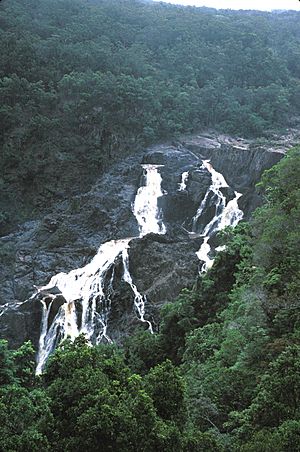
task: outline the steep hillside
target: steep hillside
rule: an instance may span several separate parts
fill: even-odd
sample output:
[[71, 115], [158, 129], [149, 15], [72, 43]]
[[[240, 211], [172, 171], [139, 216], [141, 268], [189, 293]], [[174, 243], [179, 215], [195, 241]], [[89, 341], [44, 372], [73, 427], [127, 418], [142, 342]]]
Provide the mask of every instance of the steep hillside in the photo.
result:
[[82, 335], [73, 342], [67, 340], [52, 356], [41, 377], [35, 377], [34, 351], [28, 342], [12, 353], [4, 341], [0, 341], [0, 449], [20, 452], [25, 450], [62, 451], [162, 451], [202, 452], [249, 451], [286, 452], [300, 450], [299, 432], [300, 362], [299, 327], [300, 310], [299, 299], [299, 223], [299, 177], [300, 149], [296, 148], [263, 176], [261, 187], [265, 194], [265, 205], [255, 212], [254, 221], [223, 232], [223, 241], [226, 245], [207, 274], [199, 278], [193, 290], [185, 290], [174, 303], [165, 306], [161, 314], [160, 333], [154, 334], [142, 330], [129, 339], [122, 349], [110, 345], [90, 347]]
[[16, 224], [24, 220], [37, 217], [55, 202], [86, 190], [115, 160], [123, 158], [150, 143], [158, 142], [182, 133], [198, 131], [207, 126], [243, 136], [269, 136], [268, 129], [278, 129], [298, 120], [300, 103], [299, 72], [300, 65], [299, 44], [299, 13], [289, 12], [278, 14], [251, 12], [216, 11], [208, 9], [185, 8], [162, 4], [132, 1], [38, 0], [3, 0], [0, 5], [1, 41], [0, 72], [1, 123], [0, 152], [1, 178], [0, 220], [2, 233], [9, 233]]
[[[210, 266], [218, 244], [217, 231], [229, 225], [236, 225], [242, 217], [248, 218], [261, 200], [254, 188], [264, 170], [278, 162], [285, 153], [279, 141], [276, 149], [259, 146], [252, 140], [237, 140], [211, 132], [203, 136], [188, 136], [183, 141], [167, 145], [157, 145], [136, 153], [111, 167], [89, 191], [58, 203], [40, 220], [26, 222], [14, 233], [0, 239], [3, 259], [0, 281], [0, 337], [9, 339], [10, 345], [15, 347], [30, 339], [36, 348], [45, 349], [46, 344], [38, 344], [44, 333], [50, 340], [47, 356], [60, 338], [67, 334], [77, 336], [83, 329], [81, 309], [85, 309], [93, 317], [93, 296], [98, 307], [95, 312], [102, 320], [99, 325], [89, 325], [89, 334], [95, 342], [111, 340], [120, 342], [138, 326], [142, 314], [135, 305], [135, 295], [124, 275], [127, 267], [137, 289], [147, 301], [144, 308], [145, 318], [153, 323], [153, 329], [157, 331], [160, 306], [173, 300], [184, 287], [192, 287], [198, 272]], [[87, 268], [96, 259], [92, 272], [103, 282], [101, 291], [94, 290], [98, 283], [89, 280], [86, 274], [82, 280], [87, 289], [75, 289], [82, 268]], [[71, 302], [74, 310], [73, 320], [69, 319], [64, 307]], [[128, 247], [128, 265], [124, 260], [125, 247]], [[146, 173], [151, 164], [157, 173]], [[59, 275], [69, 273], [70, 277], [64, 281]], [[96, 260], [102, 251], [105, 258]], [[45, 315], [47, 315], [47, 325], [43, 326]], [[74, 326], [69, 331], [67, 322]], [[106, 270], [106, 259], [110, 262]]]
[[298, 12], [225, 11], [128, 0], [1, 0], [0, 5], [0, 122], [0, 192], [0, 452], [300, 452], [300, 176], [300, 33]]

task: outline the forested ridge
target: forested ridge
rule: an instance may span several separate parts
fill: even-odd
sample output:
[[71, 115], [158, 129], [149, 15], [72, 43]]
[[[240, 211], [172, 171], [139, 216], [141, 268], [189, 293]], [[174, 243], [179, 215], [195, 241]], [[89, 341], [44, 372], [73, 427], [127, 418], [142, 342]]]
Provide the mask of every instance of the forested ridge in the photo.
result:
[[[29, 342], [12, 351], [5, 340], [0, 340], [0, 452], [164, 451], [243, 452], [300, 452], [300, 269], [299, 254], [300, 194], [299, 183], [300, 147], [295, 147], [276, 165], [264, 173], [259, 190], [265, 201], [250, 220], [221, 233], [217, 240], [226, 246], [217, 256], [211, 269], [196, 280], [192, 290], [184, 289], [179, 298], [161, 308], [159, 330], [155, 335], [140, 329], [120, 346], [112, 345], [90, 347], [82, 335], [73, 342], [65, 340], [51, 356], [42, 375], [35, 375], [36, 352]], [[0, 213], [1, 231], [8, 234], [18, 222], [36, 217], [56, 201], [83, 191], [114, 162], [151, 143], [171, 139], [209, 127], [233, 134], [268, 139], [270, 130], [280, 130], [297, 123], [300, 105], [300, 12], [271, 13], [223, 11], [129, 1], [47, 0], [2, 0], [0, 4], [0, 51], [1, 188]]]
[[50, 358], [43, 374], [35, 377], [35, 353], [30, 343], [26, 343], [15, 351], [9, 350], [5, 341], [0, 341], [0, 450], [4, 452], [13, 451], [157, 451], [200, 451], [287, 452], [300, 450], [300, 359], [299, 250], [300, 198], [299, 181], [300, 147], [293, 149], [276, 165], [264, 174], [260, 187], [265, 197], [265, 205], [256, 211], [252, 222], [239, 225], [235, 230], [227, 229], [222, 234], [226, 249], [219, 253], [211, 270], [197, 281], [193, 290], [183, 290], [179, 298], [162, 309], [159, 333], [153, 335], [142, 330], [127, 340], [123, 347], [103, 346], [90, 347], [81, 335], [72, 343], [66, 339]]
[[221, 11], [204, 8], [184, 7], [134, 1], [40, 0], [2, 0], [0, 7], [0, 27], [1, 49], [0, 63], [1, 179], [0, 219], [2, 232], [7, 233], [18, 222], [38, 215], [54, 202], [87, 188], [113, 161], [131, 153], [147, 144], [176, 137], [182, 133], [195, 132], [204, 127], [215, 127], [222, 131], [247, 136], [268, 135], [268, 130], [282, 128], [296, 121], [300, 106], [299, 12], [272, 13]]

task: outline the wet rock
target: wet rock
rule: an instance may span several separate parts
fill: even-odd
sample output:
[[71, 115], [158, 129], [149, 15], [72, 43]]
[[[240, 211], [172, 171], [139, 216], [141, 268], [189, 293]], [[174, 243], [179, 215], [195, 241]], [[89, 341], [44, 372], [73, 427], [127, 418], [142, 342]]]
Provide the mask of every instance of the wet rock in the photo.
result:
[[167, 240], [163, 240], [163, 236], [159, 236], [154, 234], [150, 234], [144, 238], [132, 241], [129, 253], [130, 259], [130, 271], [134, 282], [142, 293], [146, 293], [149, 303], [159, 303], [174, 300], [183, 287], [191, 287], [197, 274], [198, 266], [199, 262], [195, 254], [197, 247], [194, 242], [188, 239], [181, 241]]
[[10, 302], [6, 308], [2, 311], [0, 318], [0, 338], [8, 340], [10, 347], [15, 348], [19, 347], [26, 341], [31, 340], [37, 350], [39, 340], [42, 315], [42, 305], [38, 302], [30, 300], [25, 303]]
[[47, 231], [52, 232], [56, 231], [59, 226], [59, 220], [55, 218], [49, 217], [45, 217], [43, 220], [42, 224], [43, 226]]
[[[31, 299], [35, 286], [44, 286], [53, 275], [82, 267], [91, 261], [101, 243], [114, 239], [139, 236], [138, 224], [132, 213], [132, 206], [137, 190], [143, 182], [143, 164], [163, 165], [159, 168], [162, 178], [162, 187], [164, 194], [158, 201], [167, 229], [167, 235], [150, 234], [142, 238], [132, 240], [129, 252], [129, 261], [131, 276], [139, 291], [147, 296], [146, 317], [155, 325], [157, 321], [159, 308], [164, 303], [174, 300], [183, 287], [192, 287], [199, 269], [199, 262], [195, 254], [201, 243], [199, 234], [214, 215], [214, 203], [209, 204], [205, 214], [197, 224], [197, 233], [191, 234], [193, 218], [211, 183], [211, 175], [202, 165], [202, 159], [210, 159], [214, 168], [223, 174], [231, 188], [221, 189], [227, 199], [233, 199], [235, 190], [242, 193], [239, 203], [247, 219], [261, 199], [254, 189], [264, 169], [269, 168], [283, 157], [281, 150], [289, 146], [289, 141], [280, 138], [279, 148], [273, 139], [272, 147], [257, 145], [253, 142], [208, 131], [200, 135], [188, 137], [166, 145], [157, 145], [142, 151], [116, 164], [96, 182], [89, 191], [58, 202], [42, 220], [24, 223], [13, 233], [0, 239], [0, 253], [3, 258], [0, 264], [0, 333], [14, 348], [30, 338], [37, 347], [42, 313], [42, 305], [39, 298]], [[119, 341], [133, 331], [140, 322], [134, 307], [132, 288], [123, 279], [123, 267], [120, 258], [116, 265], [108, 327], [110, 338]], [[65, 300], [53, 287], [53, 291], [40, 295], [49, 301], [55, 298], [50, 316], [50, 321]], [[179, 191], [183, 172], [189, 172], [185, 190]], [[78, 312], [81, 307], [77, 301]]]
[[47, 298], [43, 300], [46, 302], [46, 305], [48, 300], [48, 303], [52, 302], [49, 314], [48, 321], [48, 328], [50, 327], [61, 306], [65, 303], [66, 303], [66, 301], [63, 296], [59, 295], [54, 298], [52, 297], [51, 297], [47, 300]]

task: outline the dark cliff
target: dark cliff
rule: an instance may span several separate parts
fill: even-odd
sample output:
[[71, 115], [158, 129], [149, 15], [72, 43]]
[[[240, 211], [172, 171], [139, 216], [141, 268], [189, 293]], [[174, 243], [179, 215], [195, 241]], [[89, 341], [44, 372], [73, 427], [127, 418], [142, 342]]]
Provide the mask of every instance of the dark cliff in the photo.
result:
[[[259, 147], [247, 142], [213, 134], [203, 136], [191, 137], [169, 145], [158, 145], [140, 152], [115, 165], [87, 192], [73, 197], [58, 204], [42, 219], [25, 223], [15, 232], [1, 239], [2, 257], [0, 287], [0, 336], [9, 340], [12, 347], [20, 345], [24, 340], [31, 339], [37, 348], [42, 314], [41, 305], [36, 297], [29, 300], [37, 287], [45, 285], [53, 275], [86, 265], [96, 253], [100, 244], [108, 240], [139, 236], [138, 225], [132, 213], [132, 205], [142, 177], [142, 163], [161, 164], [162, 187], [164, 194], [159, 200], [167, 230], [164, 236], [153, 234], [132, 240], [129, 252], [130, 262], [130, 272], [134, 283], [147, 298], [146, 318], [151, 319], [155, 328], [158, 318], [159, 305], [174, 299], [183, 287], [192, 287], [199, 271], [199, 262], [195, 254], [201, 243], [201, 238], [188, 233], [192, 219], [210, 184], [210, 174], [200, 166], [202, 159], [210, 159], [215, 169], [222, 173], [230, 186], [227, 192], [229, 199], [234, 189], [243, 194], [239, 202], [246, 219], [259, 203], [259, 197], [254, 188], [264, 169], [271, 167], [283, 156], [282, 151]], [[108, 326], [111, 338], [120, 342], [138, 323], [133, 306], [132, 294], [122, 279], [121, 263], [116, 262], [114, 280], [114, 290], [111, 300], [111, 310]], [[185, 190], [178, 190], [183, 172], [188, 172]]]

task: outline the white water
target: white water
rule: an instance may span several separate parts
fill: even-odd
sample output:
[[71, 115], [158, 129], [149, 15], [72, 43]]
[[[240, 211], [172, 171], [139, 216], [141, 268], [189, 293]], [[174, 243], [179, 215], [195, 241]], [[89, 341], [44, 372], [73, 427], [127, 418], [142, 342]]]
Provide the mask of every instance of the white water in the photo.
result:
[[[47, 285], [37, 288], [37, 294], [45, 293], [46, 297], [51, 300], [47, 307], [45, 300], [41, 300], [43, 311], [36, 372], [41, 373], [48, 357], [62, 339], [69, 337], [73, 339], [82, 333], [92, 343], [99, 343], [103, 338], [108, 342], [112, 342], [107, 333], [107, 325], [110, 311], [111, 297], [113, 290], [114, 269], [113, 265], [118, 256], [122, 257], [124, 271], [123, 280], [130, 285], [134, 296], [134, 304], [140, 321], [148, 324], [149, 331], [153, 332], [151, 323], [145, 319], [145, 309], [146, 297], [140, 294], [133, 282], [129, 270], [129, 258], [128, 249], [132, 237], [118, 240], [112, 240], [101, 245], [96, 255], [86, 266], [73, 270], [68, 273], [60, 273], [52, 277]], [[157, 205], [157, 198], [163, 195], [161, 188], [161, 177], [157, 169], [158, 165], [143, 165], [146, 185], [138, 189], [133, 208], [133, 212], [140, 226], [140, 237], [151, 232], [163, 234], [167, 231], [162, 219], [161, 212]], [[51, 295], [51, 289], [58, 288], [66, 301], [58, 311], [51, 325], [49, 326], [49, 316], [55, 295]], [[82, 308], [82, 313], [79, 320], [77, 316], [75, 302], [80, 303]], [[110, 270], [112, 271], [108, 287], [104, 287]]]
[[[56, 345], [58, 334], [61, 339], [68, 337], [72, 339], [83, 333], [89, 341], [93, 339], [97, 343], [104, 337], [108, 342], [112, 342], [106, 334], [107, 324], [107, 310], [104, 302], [105, 298], [104, 288], [105, 276], [117, 257], [128, 244], [131, 238], [120, 240], [112, 240], [101, 245], [97, 253], [89, 264], [81, 268], [73, 270], [68, 273], [60, 273], [52, 277], [49, 283], [45, 286], [39, 288], [38, 292], [46, 292], [57, 287], [66, 301], [59, 310], [49, 330], [47, 332], [49, 313], [52, 305], [52, 301], [48, 307], [42, 300], [43, 308], [42, 326], [39, 347], [37, 372], [41, 371], [50, 353], [52, 352]], [[77, 316], [75, 306], [75, 300], [80, 300], [82, 308], [81, 323], [81, 329], [77, 328]], [[94, 332], [100, 329], [100, 337], [93, 338]], [[96, 310], [99, 304], [100, 309]]]
[[5, 303], [5, 304], [1, 306], [0, 314], [0, 318], [7, 310], [9, 305], [9, 303]]
[[202, 244], [200, 248], [196, 254], [200, 261], [203, 261], [200, 272], [203, 273], [207, 271], [213, 264], [214, 260], [209, 257], [209, 252], [210, 254], [211, 248], [209, 244], [208, 245], [209, 236], [205, 237]]
[[212, 181], [193, 219], [193, 233], [196, 230], [197, 222], [207, 205], [207, 202], [210, 197], [215, 200], [215, 214], [211, 221], [205, 227], [201, 235], [204, 239], [200, 248], [196, 254], [200, 261], [204, 261], [200, 269], [200, 273], [206, 272], [213, 265], [214, 259], [210, 257], [211, 248], [208, 242], [212, 235], [228, 226], [235, 227], [243, 217], [243, 211], [239, 209], [238, 200], [242, 195], [241, 193], [235, 192], [235, 197], [226, 204], [226, 198], [221, 191], [221, 188], [229, 187], [223, 175], [215, 170], [212, 166], [209, 160], [204, 160], [203, 165], [211, 174]]
[[161, 176], [156, 169], [162, 165], [152, 165], [148, 164], [146, 165], [142, 165], [144, 169], [144, 174], [146, 178], [146, 185], [139, 188], [133, 206], [133, 212], [139, 225], [140, 231], [140, 236], [143, 236], [151, 232], [159, 234], [166, 234], [166, 228], [163, 223], [160, 209], [158, 207], [157, 201], [159, 197], [163, 196], [161, 185], [162, 180]]
[[139, 319], [143, 322], [148, 324], [148, 328], [151, 333], [153, 333], [153, 329], [151, 323], [152, 322], [150, 322], [144, 318], [145, 312], [145, 304], [147, 300], [145, 295], [140, 294], [136, 287], [133, 283], [132, 278], [129, 271], [129, 262], [128, 247], [122, 251], [123, 264], [124, 270], [123, 278], [131, 287], [134, 294], [134, 303], [139, 316]]
[[185, 191], [187, 186], [187, 182], [189, 177], [189, 172], [187, 171], [185, 172], [183, 172], [181, 176], [181, 181], [179, 185], [178, 191]]

